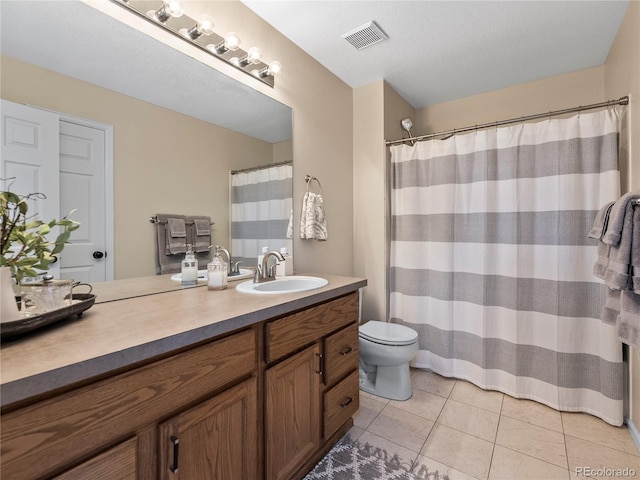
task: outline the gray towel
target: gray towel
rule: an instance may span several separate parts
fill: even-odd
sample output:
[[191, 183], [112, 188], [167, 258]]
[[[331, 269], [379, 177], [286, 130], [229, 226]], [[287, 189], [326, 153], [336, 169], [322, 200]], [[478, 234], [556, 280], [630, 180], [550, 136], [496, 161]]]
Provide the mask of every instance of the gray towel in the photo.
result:
[[[628, 210], [622, 218], [623, 222], [619, 237], [618, 243], [614, 245], [608, 244], [603, 240], [600, 241], [598, 247], [598, 257], [593, 272], [597, 277], [603, 279], [608, 287], [615, 289], [620, 289], [624, 290], [632, 288], [632, 251], [635, 245], [636, 251], [640, 242], [640, 231], [640, 220], [634, 226], [634, 210], [639, 209], [634, 207], [633, 203], [627, 200], [621, 203], [625, 205], [625, 211]], [[612, 214], [618, 204], [617, 201], [612, 210]], [[609, 234], [609, 230], [606, 231], [605, 237]]]
[[640, 204], [634, 207], [633, 222], [631, 255], [631, 270], [632, 280], [631, 278], [632, 289], [636, 294], [640, 294]]
[[196, 253], [209, 252], [209, 247], [211, 244], [211, 221], [210, 217], [193, 217], [193, 221], [195, 226], [195, 233], [194, 250]]
[[605, 323], [616, 326], [618, 338], [623, 342], [640, 348], [640, 206], [635, 206], [629, 201], [625, 201], [625, 213], [619, 241], [617, 245], [609, 245], [600, 240], [598, 247], [598, 258], [594, 268], [594, 274], [600, 278], [604, 279], [608, 288], [600, 318]]
[[602, 310], [600, 318], [603, 322], [613, 326], [617, 324], [620, 311], [620, 295], [621, 291], [609, 288], [607, 288], [605, 303]]
[[168, 218], [166, 228], [166, 248], [165, 253], [169, 255], [182, 254], [186, 253], [186, 247], [187, 239], [186, 228], [184, 219], [172, 218]]
[[620, 291], [620, 314], [618, 318], [617, 326], [618, 336], [623, 342], [640, 348], [640, 295], [630, 291]]
[[599, 210], [596, 216], [592, 227], [588, 234], [588, 237], [599, 240], [602, 238], [607, 229], [610, 213], [611, 209], [615, 203], [614, 201], [608, 203]]
[[614, 246], [619, 244], [622, 240], [623, 231], [625, 227], [625, 222], [630, 222], [633, 215], [633, 200], [640, 198], [640, 193], [636, 192], [629, 192], [621, 197], [613, 206], [610, 212], [608, 226], [602, 240], [606, 244]]

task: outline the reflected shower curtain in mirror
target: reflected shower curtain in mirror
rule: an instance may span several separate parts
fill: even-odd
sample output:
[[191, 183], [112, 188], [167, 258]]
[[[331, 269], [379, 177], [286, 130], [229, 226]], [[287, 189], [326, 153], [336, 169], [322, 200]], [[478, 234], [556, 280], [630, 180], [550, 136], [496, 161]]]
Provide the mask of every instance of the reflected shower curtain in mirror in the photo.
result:
[[623, 424], [623, 381], [622, 344], [617, 340], [615, 329], [599, 320], [605, 288], [591, 272], [597, 256], [597, 242], [586, 237], [601, 205], [619, 198], [618, 143], [617, 113], [613, 110], [479, 131], [466, 135], [391, 147], [392, 165], [390, 276], [390, 319], [419, 331], [419, 349], [412, 366], [429, 369], [441, 375], [465, 379], [481, 387], [540, 402], [559, 410], [589, 412], [612, 424]]
[[266, 246], [271, 250], [287, 247], [290, 254], [292, 254], [292, 239], [286, 237], [292, 211], [292, 164], [280, 164], [273, 166], [266, 166], [246, 171], [232, 172], [230, 176], [231, 188], [231, 253], [235, 261], [241, 261], [243, 266], [255, 266], [262, 247]]

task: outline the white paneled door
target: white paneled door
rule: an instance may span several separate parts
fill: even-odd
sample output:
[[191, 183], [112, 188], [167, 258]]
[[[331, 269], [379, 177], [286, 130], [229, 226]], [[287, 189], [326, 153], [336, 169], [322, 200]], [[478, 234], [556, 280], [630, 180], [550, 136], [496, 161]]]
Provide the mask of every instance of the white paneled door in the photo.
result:
[[[59, 184], [58, 180], [59, 164], [59, 141], [58, 130], [59, 116], [53, 113], [2, 100], [1, 105], [2, 128], [0, 177], [3, 181], [1, 187], [22, 196], [32, 193], [42, 193], [46, 198], [36, 197], [29, 205], [29, 213], [33, 213], [38, 218], [47, 221], [53, 218], [59, 218]], [[51, 273], [59, 277], [59, 261], [50, 266]]]
[[64, 248], [61, 259], [61, 277], [88, 283], [106, 280], [106, 265], [108, 252], [106, 251], [105, 200], [105, 131], [65, 121], [60, 121], [59, 143], [60, 163], [59, 177], [60, 181], [60, 210], [63, 216], [75, 208], [72, 218], [80, 222], [80, 227], [72, 233], [71, 243]]
[[108, 257], [112, 238], [108, 231], [111, 227], [112, 208], [107, 199], [107, 152], [109, 147], [105, 129], [94, 125], [91, 121], [61, 119], [58, 114], [2, 100], [3, 137], [2, 142], [2, 179], [15, 178], [3, 183], [3, 187], [23, 195], [30, 192], [44, 192], [47, 198], [34, 208], [44, 220], [61, 217], [74, 210], [72, 218], [80, 222], [80, 227], [72, 233], [69, 243], [60, 255], [51, 273], [60, 278], [68, 278], [89, 283], [113, 279], [113, 259]]

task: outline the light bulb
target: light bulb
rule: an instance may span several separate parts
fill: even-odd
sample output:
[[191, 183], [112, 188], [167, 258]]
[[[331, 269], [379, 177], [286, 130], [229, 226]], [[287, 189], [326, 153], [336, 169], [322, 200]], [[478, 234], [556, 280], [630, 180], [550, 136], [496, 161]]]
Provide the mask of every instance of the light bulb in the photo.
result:
[[272, 62], [271, 61], [267, 70], [267, 74], [274, 76], [280, 74], [282, 70], [282, 67], [279, 61], [273, 61]]
[[238, 35], [234, 32], [228, 32], [224, 38], [224, 46], [227, 50], [234, 51], [240, 48], [241, 41]]
[[198, 31], [202, 34], [207, 35], [211, 35], [214, 31], [214, 23], [212, 18], [208, 15], [203, 15], [199, 17], [196, 27]]
[[209, 15], [201, 15], [198, 20], [196, 24], [187, 31], [181, 29], [180, 33], [182, 33], [189, 37], [192, 41], [198, 38], [202, 35], [211, 35], [214, 31], [214, 23], [212, 19]]
[[262, 58], [262, 53], [259, 48], [255, 47], [253, 47], [248, 50], [247, 55], [247, 62], [249, 63], [256, 64], [260, 63], [260, 62]]
[[225, 36], [223, 41], [216, 45], [210, 44], [205, 47], [219, 55], [221, 55], [229, 51], [234, 51], [240, 48], [240, 39], [236, 33], [232, 32], [228, 32]]
[[260, 78], [264, 78], [268, 76], [275, 76], [282, 72], [282, 68], [280, 62], [276, 61], [271, 61], [269, 66], [259, 71], [254, 71], [253, 73], [258, 75]]
[[171, 17], [177, 18], [182, 16], [184, 12], [184, 9], [181, 3], [177, 0], [163, 0], [163, 6], [155, 13], [155, 17], [158, 22], [163, 23], [167, 22]]

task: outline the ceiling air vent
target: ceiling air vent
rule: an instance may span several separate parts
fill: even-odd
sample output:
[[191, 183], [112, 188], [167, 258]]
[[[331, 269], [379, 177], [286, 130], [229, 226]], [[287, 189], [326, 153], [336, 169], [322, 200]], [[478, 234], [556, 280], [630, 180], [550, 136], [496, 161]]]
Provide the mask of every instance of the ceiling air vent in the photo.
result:
[[340, 36], [345, 39], [358, 50], [360, 50], [372, 45], [380, 42], [388, 38], [386, 34], [381, 30], [375, 22], [371, 21]]

